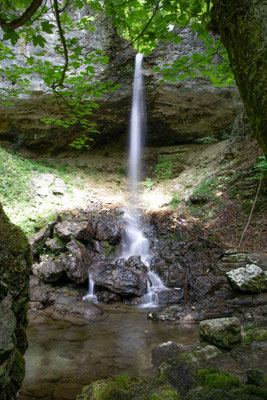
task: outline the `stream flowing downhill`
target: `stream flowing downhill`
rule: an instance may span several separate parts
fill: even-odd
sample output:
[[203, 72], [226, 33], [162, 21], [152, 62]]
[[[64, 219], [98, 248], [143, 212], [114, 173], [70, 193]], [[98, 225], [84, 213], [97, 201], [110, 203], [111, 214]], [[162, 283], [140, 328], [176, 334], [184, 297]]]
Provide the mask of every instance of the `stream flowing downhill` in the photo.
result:
[[91, 276], [90, 277], [90, 272], [88, 275], [88, 292], [83, 298], [83, 300], [88, 300], [93, 302], [94, 303], [98, 303], [97, 297], [94, 292], [95, 283]]
[[135, 67], [132, 102], [130, 125], [129, 163], [129, 171], [128, 171], [130, 191], [129, 202], [128, 206], [124, 214], [125, 230], [123, 237], [121, 257], [128, 258], [132, 256], [140, 256], [143, 263], [147, 266], [148, 270], [147, 293], [141, 299], [141, 303], [142, 307], [154, 307], [158, 306], [158, 291], [167, 289], [164, 285], [159, 276], [154, 272], [150, 268], [151, 255], [149, 249], [149, 241], [145, 236], [142, 228], [138, 210], [138, 189], [140, 178], [141, 159], [143, 150], [144, 134], [146, 127], [146, 117], [144, 96], [142, 64], [143, 58], [143, 54], [137, 53], [135, 61]]

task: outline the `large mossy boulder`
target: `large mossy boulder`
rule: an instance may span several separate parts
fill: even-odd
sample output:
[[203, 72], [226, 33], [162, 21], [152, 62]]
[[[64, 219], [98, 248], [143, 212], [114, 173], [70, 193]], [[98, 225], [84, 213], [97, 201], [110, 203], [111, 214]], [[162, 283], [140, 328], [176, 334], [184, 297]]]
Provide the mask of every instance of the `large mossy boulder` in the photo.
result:
[[258, 266], [254, 264], [249, 264], [244, 267], [239, 268], [228, 272], [226, 274], [231, 284], [234, 289], [241, 292], [254, 293], [260, 293], [267, 290], [267, 276], [265, 272]]
[[89, 386], [84, 387], [82, 393], [76, 397], [76, 400], [179, 400], [179, 395], [169, 383], [165, 379], [159, 378], [138, 378], [130, 377], [126, 375], [116, 376], [112, 378], [91, 383]]
[[27, 310], [26, 306], [29, 299], [29, 274], [32, 261], [31, 250], [26, 236], [20, 228], [12, 224], [5, 214], [1, 204], [0, 205], [0, 322], [0, 400], [12, 400], [16, 398], [16, 394], [20, 387], [24, 377], [25, 371], [23, 355], [27, 347], [26, 329], [27, 321], [26, 314]]
[[219, 318], [201, 321], [200, 324], [200, 337], [210, 343], [223, 348], [230, 349], [241, 340], [241, 327], [239, 319], [236, 317], [232, 317], [228, 318]]
[[182, 355], [175, 359], [164, 363], [159, 367], [159, 373], [162, 378], [167, 379], [170, 383], [177, 391], [182, 398], [195, 386], [195, 382], [197, 373], [197, 364], [189, 359], [186, 355], [182, 354]]
[[239, 378], [226, 371], [222, 371], [214, 367], [210, 367], [210, 368], [198, 370], [195, 382], [196, 387], [189, 392], [185, 398], [185, 400], [259, 400], [267, 398], [267, 392], [264, 380], [264, 375], [261, 371], [249, 372], [255, 374], [262, 376], [260, 381], [257, 385], [248, 383], [244, 385], [240, 382]]

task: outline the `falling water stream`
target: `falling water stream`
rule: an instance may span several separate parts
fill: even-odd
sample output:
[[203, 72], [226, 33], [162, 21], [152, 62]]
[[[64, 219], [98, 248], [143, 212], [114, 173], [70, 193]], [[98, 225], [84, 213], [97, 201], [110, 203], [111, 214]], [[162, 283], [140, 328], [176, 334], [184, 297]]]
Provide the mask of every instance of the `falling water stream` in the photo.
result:
[[94, 292], [95, 283], [93, 279], [91, 277], [89, 272], [88, 279], [88, 292], [83, 298], [83, 300], [88, 300], [93, 302], [94, 303], [98, 303], [97, 297]]
[[140, 177], [141, 160], [144, 140], [143, 136], [145, 131], [146, 123], [146, 118], [144, 97], [142, 64], [143, 58], [143, 54], [137, 53], [135, 61], [135, 67], [132, 104], [130, 126], [129, 166], [129, 172], [130, 194], [129, 203], [124, 215], [125, 227], [125, 233], [123, 238], [122, 251], [121, 256], [127, 258], [131, 256], [140, 256], [143, 263], [147, 266], [148, 270], [147, 293], [142, 297], [141, 302], [143, 307], [154, 307], [158, 305], [158, 291], [167, 289], [157, 274], [150, 269], [150, 265], [151, 255], [149, 249], [149, 241], [144, 235], [141, 225], [137, 207], [138, 205], [138, 188]]
[[[26, 353], [26, 376], [19, 396], [19, 400], [35, 400], [39, 399], [54, 400], [72, 400], [81, 390], [83, 386], [95, 380], [108, 377], [120, 373], [125, 373], [138, 376], [143, 375], [147, 376], [151, 375], [151, 350], [160, 343], [170, 340], [186, 344], [192, 343], [198, 335], [197, 329], [192, 325], [180, 327], [157, 324], [147, 318], [147, 311], [124, 305], [109, 306], [101, 305], [101, 309], [106, 311], [106, 317], [94, 322], [79, 323], [79, 318], [63, 321], [61, 317], [58, 321], [54, 316], [50, 317], [46, 310], [30, 315], [30, 323], [28, 328], [29, 348]], [[142, 261], [148, 267], [148, 287], [147, 292], [142, 299], [142, 307], [152, 307], [158, 305], [158, 297], [157, 293], [161, 290], [166, 289], [160, 279], [150, 268], [151, 254], [149, 248], [149, 242], [144, 234], [138, 209], [138, 184], [140, 177], [140, 165], [142, 153], [142, 136], [144, 132], [145, 120], [142, 71], [142, 54], [137, 54], [136, 59], [130, 135], [130, 167], [129, 171], [130, 189], [129, 203], [124, 215], [124, 219], [126, 227], [122, 247], [121, 257], [129, 258], [134, 255], [141, 256]], [[97, 301], [94, 291], [94, 282], [89, 274], [89, 290], [84, 300]]]

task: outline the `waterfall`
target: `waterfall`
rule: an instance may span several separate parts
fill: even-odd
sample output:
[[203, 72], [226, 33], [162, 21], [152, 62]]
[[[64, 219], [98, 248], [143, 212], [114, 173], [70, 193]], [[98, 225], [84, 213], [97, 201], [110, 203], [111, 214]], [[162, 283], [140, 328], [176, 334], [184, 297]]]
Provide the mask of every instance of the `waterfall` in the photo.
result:
[[140, 178], [140, 169], [142, 154], [142, 146], [143, 136], [146, 125], [146, 120], [144, 98], [142, 64], [143, 54], [136, 54], [132, 102], [130, 126], [129, 161], [129, 167], [130, 197], [128, 207], [124, 214], [125, 228], [125, 232], [123, 238], [121, 257], [128, 258], [134, 255], [141, 256], [141, 260], [148, 267], [148, 273], [147, 292], [141, 300], [143, 307], [152, 307], [158, 305], [158, 296], [157, 292], [166, 288], [157, 274], [150, 270], [151, 255], [149, 251], [149, 241], [144, 235], [140, 222], [139, 214], [137, 209], [138, 201], [138, 185]]
[[97, 303], [97, 297], [94, 293], [94, 288], [95, 284], [93, 279], [90, 276], [90, 274], [88, 274], [88, 292], [83, 298], [83, 300], [88, 300], [94, 302], [92, 303]]

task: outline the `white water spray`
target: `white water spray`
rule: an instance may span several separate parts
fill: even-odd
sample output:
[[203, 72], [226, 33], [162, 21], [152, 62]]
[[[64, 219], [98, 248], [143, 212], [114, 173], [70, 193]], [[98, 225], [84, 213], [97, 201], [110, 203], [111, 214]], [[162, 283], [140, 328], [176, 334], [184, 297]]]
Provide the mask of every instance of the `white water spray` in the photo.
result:
[[88, 300], [94, 303], [97, 303], [97, 297], [94, 293], [94, 288], [95, 284], [93, 279], [90, 276], [90, 274], [88, 274], [88, 279], [89, 283], [88, 292], [83, 298], [83, 300]]
[[154, 307], [158, 305], [158, 292], [166, 288], [157, 274], [150, 270], [150, 266], [151, 256], [149, 250], [149, 244], [148, 240], [145, 236], [141, 227], [137, 209], [138, 201], [138, 185], [140, 178], [140, 170], [142, 151], [142, 135], [145, 129], [145, 111], [143, 89], [143, 83], [142, 66], [143, 54], [137, 54], [135, 61], [135, 68], [131, 114], [130, 129], [129, 169], [130, 193], [130, 198], [128, 210], [124, 213], [124, 218], [126, 225], [123, 240], [121, 257], [128, 258], [132, 256], [141, 256], [141, 260], [148, 268], [148, 284], [147, 292], [142, 299], [142, 307]]

